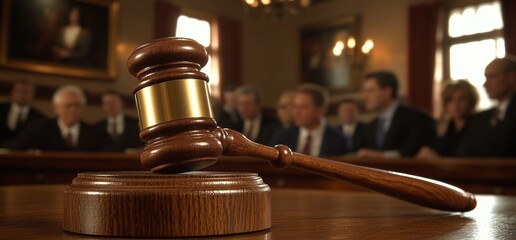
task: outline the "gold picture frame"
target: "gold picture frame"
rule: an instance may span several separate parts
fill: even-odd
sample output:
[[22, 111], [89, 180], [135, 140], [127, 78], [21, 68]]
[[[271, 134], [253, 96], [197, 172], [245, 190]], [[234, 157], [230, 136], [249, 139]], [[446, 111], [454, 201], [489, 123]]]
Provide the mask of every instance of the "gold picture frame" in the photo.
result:
[[115, 78], [117, 74], [115, 50], [119, 4], [118, 0], [3, 0], [2, 5], [1, 31], [0, 44], [0, 67], [40, 73], [60, 75], [82, 78], [111, 80]]
[[[346, 16], [312, 24], [301, 27], [300, 32], [301, 58], [301, 77], [300, 81], [303, 83], [314, 83], [322, 86], [334, 93], [347, 93], [356, 91], [359, 88], [361, 75], [363, 70], [361, 66], [357, 63], [357, 58], [359, 53], [358, 47], [350, 48], [347, 46], [349, 38], [353, 38], [357, 44], [360, 40], [359, 35], [359, 17], [355, 14]], [[341, 41], [341, 48], [336, 44]]]

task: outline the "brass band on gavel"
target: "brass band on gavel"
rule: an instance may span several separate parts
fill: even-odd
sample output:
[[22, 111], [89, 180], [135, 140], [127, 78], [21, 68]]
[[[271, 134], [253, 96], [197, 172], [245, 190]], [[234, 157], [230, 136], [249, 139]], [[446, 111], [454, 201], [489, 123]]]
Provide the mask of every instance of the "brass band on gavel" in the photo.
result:
[[135, 93], [135, 98], [140, 121], [140, 128], [143, 129], [154, 126], [161, 123], [174, 120], [188, 118], [206, 117], [213, 118], [213, 110], [212, 112], [209, 96], [209, 88], [208, 84], [205, 80], [195, 79], [183, 79], [164, 82], [142, 88]]

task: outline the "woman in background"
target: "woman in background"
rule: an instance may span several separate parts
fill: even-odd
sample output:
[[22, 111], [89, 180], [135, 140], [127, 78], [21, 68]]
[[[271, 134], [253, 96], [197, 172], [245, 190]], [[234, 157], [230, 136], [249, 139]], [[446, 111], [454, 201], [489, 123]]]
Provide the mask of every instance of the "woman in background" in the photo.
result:
[[443, 106], [443, 112], [441, 118], [438, 123], [438, 139], [435, 145], [431, 147], [423, 147], [416, 156], [420, 158], [435, 158], [441, 156], [454, 156], [457, 146], [460, 141], [464, 127], [468, 119], [475, 111], [479, 97], [475, 87], [465, 80], [458, 80], [452, 82], [445, 87], [441, 95]]

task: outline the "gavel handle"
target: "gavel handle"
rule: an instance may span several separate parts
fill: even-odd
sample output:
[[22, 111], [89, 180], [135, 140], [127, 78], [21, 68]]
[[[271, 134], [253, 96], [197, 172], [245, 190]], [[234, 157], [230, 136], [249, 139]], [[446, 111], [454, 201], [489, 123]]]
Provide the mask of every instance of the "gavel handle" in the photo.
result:
[[269, 160], [272, 165], [279, 168], [292, 167], [311, 172], [327, 177], [352, 183], [390, 196], [423, 206], [440, 210], [464, 212], [469, 211], [474, 209], [476, 205], [476, 200], [473, 194], [464, 191], [454, 186], [442, 182], [417, 176], [365, 167], [293, 153], [290, 148], [283, 145], [278, 145], [273, 148], [255, 143], [250, 141], [241, 134], [233, 130], [217, 128], [213, 133], [215, 137], [220, 140], [224, 148], [223, 154], [229, 156], [242, 156], [255, 157]]

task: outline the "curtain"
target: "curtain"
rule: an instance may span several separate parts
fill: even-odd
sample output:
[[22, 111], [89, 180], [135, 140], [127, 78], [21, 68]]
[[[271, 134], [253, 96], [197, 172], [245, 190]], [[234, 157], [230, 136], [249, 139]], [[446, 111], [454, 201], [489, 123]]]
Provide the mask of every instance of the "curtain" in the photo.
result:
[[516, 56], [516, 1], [512, 0], [501, 0], [501, 4], [502, 16], [504, 24], [504, 34], [506, 53]]
[[438, 16], [439, 12], [439, 7], [437, 3], [422, 4], [409, 7], [408, 34], [409, 40], [408, 63], [408, 103], [413, 106], [431, 112], [433, 108], [433, 86], [435, 66], [436, 45]]
[[218, 16], [217, 19], [218, 26], [219, 46], [220, 90], [220, 96], [222, 96], [222, 91], [229, 86], [238, 86], [242, 84], [242, 31], [240, 22], [222, 17]]
[[177, 25], [177, 20], [180, 14], [180, 7], [171, 4], [165, 1], [156, 1], [155, 6], [155, 14], [154, 33], [154, 37], [157, 38], [175, 36], [176, 29]]

